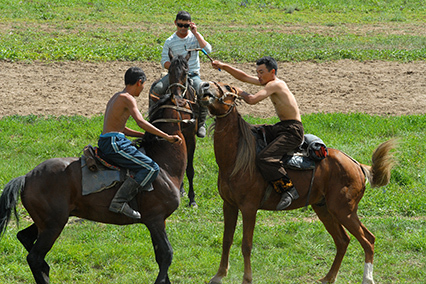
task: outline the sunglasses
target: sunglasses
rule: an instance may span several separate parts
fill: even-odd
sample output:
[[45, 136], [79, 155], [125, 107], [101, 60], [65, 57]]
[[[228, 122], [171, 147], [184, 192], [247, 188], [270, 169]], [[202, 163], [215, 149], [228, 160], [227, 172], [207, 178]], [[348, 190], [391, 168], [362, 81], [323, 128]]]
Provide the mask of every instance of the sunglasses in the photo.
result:
[[181, 28], [184, 27], [185, 28], [189, 28], [190, 24], [187, 24], [177, 23], [177, 26]]

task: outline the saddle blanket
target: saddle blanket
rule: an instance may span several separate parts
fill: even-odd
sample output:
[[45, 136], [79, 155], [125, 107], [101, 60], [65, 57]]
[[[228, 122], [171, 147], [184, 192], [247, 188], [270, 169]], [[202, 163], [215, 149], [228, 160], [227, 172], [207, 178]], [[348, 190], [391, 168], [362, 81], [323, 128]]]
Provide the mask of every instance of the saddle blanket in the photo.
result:
[[104, 169], [100, 169], [95, 172], [91, 171], [87, 165], [86, 161], [86, 157], [82, 154], [80, 161], [81, 161], [82, 177], [82, 195], [86, 195], [97, 192], [114, 187], [118, 183], [123, 182], [128, 172], [124, 170], [113, 170], [105, 168]]

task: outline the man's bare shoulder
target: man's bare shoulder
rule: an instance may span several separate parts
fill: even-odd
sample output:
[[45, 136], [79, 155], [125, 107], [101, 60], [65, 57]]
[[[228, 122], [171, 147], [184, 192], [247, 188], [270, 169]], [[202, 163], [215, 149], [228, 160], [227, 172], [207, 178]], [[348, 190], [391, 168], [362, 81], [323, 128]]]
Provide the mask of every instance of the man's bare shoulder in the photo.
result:
[[283, 80], [279, 79], [275, 79], [275, 80], [268, 82], [265, 87], [269, 89], [272, 93], [285, 93], [289, 91], [289, 89], [287, 85]]

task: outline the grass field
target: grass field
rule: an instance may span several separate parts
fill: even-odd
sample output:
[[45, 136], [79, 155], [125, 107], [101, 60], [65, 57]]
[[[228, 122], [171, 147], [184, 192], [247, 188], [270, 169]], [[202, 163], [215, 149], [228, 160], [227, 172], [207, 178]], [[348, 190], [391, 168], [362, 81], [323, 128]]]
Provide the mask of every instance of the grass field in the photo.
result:
[[202, 34], [213, 46], [213, 54], [216, 59], [241, 62], [252, 61], [266, 53], [281, 61], [291, 61], [312, 60], [318, 61], [344, 59], [365, 60], [388, 60], [409, 61], [426, 59], [426, 38], [425, 23], [426, 5], [424, 0], [372, 1], [302, 0], [292, 3], [285, 1], [222, 1], [218, 0], [190, 2], [184, 1], [78, 1], [74, 0], [48, 1], [10, 1], [0, 0], [0, 6], [2, 13], [0, 20], [0, 59], [11, 60], [82, 60], [99, 61], [118, 60], [159, 61], [163, 42], [174, 30], [173, 20], [177, 11], [183, 9], [190, 11]]
[[[10, 1], [0, 0], [0, 60], [21, 61], [51, 61], [62, 60], [107, 61], [120, 60], [159, 61], [162, 43], [174, 30], [172, 20], [177, 11], [183, 9], [190, 11], [205, 37], [213, 44], [215, 57], [226, 61], [251, 62], [260, 54], [271, 55], [282, 61], [312, 60], [317, 61], [345, 59], [410, 61], [426, 59], [426, 4], [424, 0], [376, 1], [299, 0], [291, 3], [287, 1], [148, 1], [86, 1], [66, 0]], [[397, 137], [400, 145], [395, 153], [397, 162], [389, 185], [380, 189], [368, 188], [360, 204], [359, 213], [363, 222], [377, 237], [375, 248], [375, 280], [379, 283], [424, 283], [426, 278], [426, 195], [423, 191], [426, 187], [426, 115], [386, 117], [355, 114], [315, 114], [302, 116], [306, 132], [319, 135], [331, 147], [341, 149], [362, 163], [370, 163], [372, 151], [382, 142]], [[153, 283], [158, 271], [148, 230], [143, 226], [113, 226], [72, 218], [46, 259], [51, 266], [51, 283]], [[313, 283], [328, 271], [335, 252], [333, 241], [311, 209], [307, 208], [288, 212], [259, 212], [255, 231], [252, 262], [255, 283]], [[217, 169], [210, 139], [199, 139], [196, 154], [196, 174], [195, 185], [199, 209], [186, 208], [186, 197], [176, 212], [169, 218], [167, 229], [175, 257], [169, 272], [172, 283], [206, 283], [215, 274], [220, 261], [223, 221], [220, 197], [216, 189]], [[102, 117], [62, 117], [10, 116], [0, 118], [0, 160], [0, 189], [12, 178], [24, 174], [41, 162], [52, 157], [79, 156], [84, 145], [95, 144], [102, 127]], [[0, 283], [33, 283], [32, 275], [26, 263], [26, 252], [15, 236], [19, 228], [12, 222], [0, 242]], [[364, 263], [362, 249], [357, 241], [352, 240], [338, 276], [338, 283], [361, 283]], [[242, 231], [240, 218], [230, 259], [230, 273], [223, 283], [241, 283], [243, 267], [240, 247]], [[28, 225], [27, 213], [20, 205], [21, 229]], [[274, 120], [245, 117], [251, 123], [273, 123]], [[134, 122], [130, 121], [128, 126], [136, 128]]]

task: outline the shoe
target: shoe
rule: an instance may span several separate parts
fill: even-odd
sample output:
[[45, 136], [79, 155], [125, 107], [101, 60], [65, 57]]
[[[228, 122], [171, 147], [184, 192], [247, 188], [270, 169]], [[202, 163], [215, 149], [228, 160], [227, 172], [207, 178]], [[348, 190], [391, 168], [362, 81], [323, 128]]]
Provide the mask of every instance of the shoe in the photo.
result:
[[294, 186], [293, 186], [288, 190], [286, 191], [282, 194], [281, 199], [277, 205], [276, 210], [283, 210], [290, 206], [293, 200], [295, 200], [299, 198], [298, 192]]
[[206, 127], [204, 123], [203, 125], [202, 125], [198, 128], [197, 135], [200, 138], [204, 138], [206, 135]]

